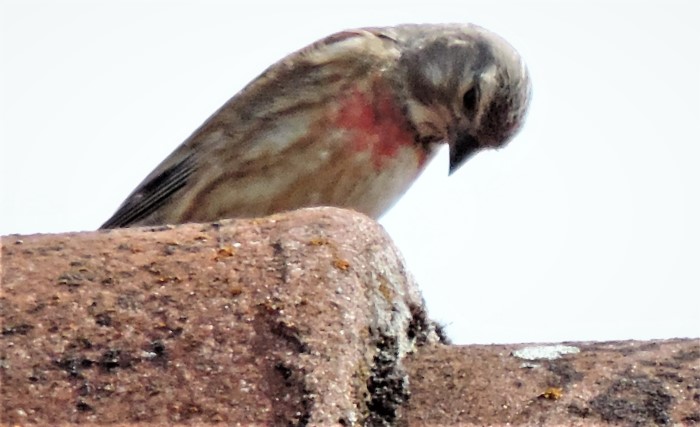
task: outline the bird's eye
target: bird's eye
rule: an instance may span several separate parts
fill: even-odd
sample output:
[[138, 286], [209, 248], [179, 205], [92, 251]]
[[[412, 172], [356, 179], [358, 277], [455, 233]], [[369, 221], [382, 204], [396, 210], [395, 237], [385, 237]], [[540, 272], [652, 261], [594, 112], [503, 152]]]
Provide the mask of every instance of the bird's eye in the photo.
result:
[[478, 100], [478, 87], [474, 86], [467, 90], [463, 96], [463, 106], [466, 112], [471, 114], [475, 111], [477, 106]]

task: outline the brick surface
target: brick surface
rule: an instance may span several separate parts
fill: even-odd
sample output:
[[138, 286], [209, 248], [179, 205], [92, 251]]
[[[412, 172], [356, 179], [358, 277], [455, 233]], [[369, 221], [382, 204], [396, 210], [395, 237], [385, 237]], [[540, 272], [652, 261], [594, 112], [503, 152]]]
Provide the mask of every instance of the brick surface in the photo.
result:
[[2, 316], [2, 406], [5, 422], [50, 424], [60, 422], [256, 423], [293, 425], [342, 423], [352, 424], [362, 420], [394, 421], [405, 399], [407, 384], [401, 361], [416, 337], [426, 338], [422, 301], [399, 256], [382, 228], [365, 216], [335, 209], [310, 209], [258, 220], [238, 220], [212, 224], [53, 235], [3, 237]]
[[2, 237], [2, 285], [0, 289], [0, 405], [3, 425], [111, 424], [118, 425], [489, 425], [589, 425], [611, 423], [627, 425], [699, 424], [700, 418], [700, 346], [697, 340], [603, 343], [572, 343], [565, 346], [454, 346], [438, 344], [417, 289], [391, 241], [379, 225], [358, 213], [318, 207], [260, 219], [225, 221], [218, 223], [66, 234]]
[[[551, 345], [426, 346], [408, 357], [406, 364], [411, 385], [411, 398], [404, 419], [410, 425], [531, 425], [564, 426], [619, 425], [631, 426], [692, 425], [700, 424], [700, 342], [692, 338], [660, 341], [589, 342]], [[519, 352], [529, 348], [540, 349], [540, 358], [524, 359]], [[570, 353], [560, 354], [555, 350], [562, 348], [572, 349]], [[551, 360], [542, 356], [549, 349]]]

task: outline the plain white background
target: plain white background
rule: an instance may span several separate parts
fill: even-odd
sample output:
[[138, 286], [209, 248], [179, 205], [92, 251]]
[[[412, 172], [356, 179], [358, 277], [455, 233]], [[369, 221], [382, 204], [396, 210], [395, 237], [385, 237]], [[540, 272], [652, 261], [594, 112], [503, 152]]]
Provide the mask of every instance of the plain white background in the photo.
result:
[[534, 1], [444, 1], [262, 2], [162, 1], [21, 1], [3, 1], [1, 16], [1, 187], [0, 234], [91, 230], [99, 226], [143, 178], [217, 108], [271, 63], [319, 38], [342, 29], [413, 22], [474, 22], [501, 34], [525, 56], [533, 78], [534, 96], [525, 130], [505, 149], [478, 155], [449, 179], [447, 152], [435, 160], [406, 196], [381, 220], [402, 251], [425, 296], [431, 315], [445, 324], [456, 343], [472, 343], [665, 338], [700, 335], [700, 141], [697, 134], [700, 121], [700, 16], [696, 2]]

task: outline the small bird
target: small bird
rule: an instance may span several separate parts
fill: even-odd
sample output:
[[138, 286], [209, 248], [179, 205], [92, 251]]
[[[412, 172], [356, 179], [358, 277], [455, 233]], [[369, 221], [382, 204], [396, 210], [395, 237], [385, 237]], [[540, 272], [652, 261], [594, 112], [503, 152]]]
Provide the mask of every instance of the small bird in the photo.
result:
[[353, 209], [376, 218], [392, 206], [417, 178], [443, 142], [449, 144], [450, 174], [479, 150], [504, 146], [521, 128], [529, 104], [530, 82], [527, 68], [516, 50], [497, 35], [473, 24], [408, 24], [392, 27], [349, 30], [330, 35], [272, 65], [214, 113], [134, 190], [101, 229], [136, 226], [216, 221], [223, 218], [256, 217], [309, 206], [332, 206]]

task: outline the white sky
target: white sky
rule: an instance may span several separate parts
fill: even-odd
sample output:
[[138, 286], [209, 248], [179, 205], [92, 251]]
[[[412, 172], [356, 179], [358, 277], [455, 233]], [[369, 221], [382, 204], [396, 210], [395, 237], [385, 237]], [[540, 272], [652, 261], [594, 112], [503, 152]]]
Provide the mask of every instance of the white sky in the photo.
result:
[[401, 249], [426, 298], [431, 316], [447, 324], [449, 334], [458, 343], [671, 338], [679, 336], [700, 336], [700, 142], [700, 24], [697, 2], [526, 1], [385, 1], [253, 3], [198, 1], [20, 1], [3, 1], [0, 13], [1, 50], [0, 137], [0, 234], [95, 230], [116, 208], [130, 191], [166, 156], [224, 102], [271, 63], [318, 38], [346, 28], [416, 22], [474, 22], [501, 34], [526, 57], [533, 79], [534, 96], [525, 130], [504, 150], [477, 155], [449, 179], [447, 152], [435, 160], [419, 181], [382, 221]]

